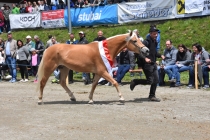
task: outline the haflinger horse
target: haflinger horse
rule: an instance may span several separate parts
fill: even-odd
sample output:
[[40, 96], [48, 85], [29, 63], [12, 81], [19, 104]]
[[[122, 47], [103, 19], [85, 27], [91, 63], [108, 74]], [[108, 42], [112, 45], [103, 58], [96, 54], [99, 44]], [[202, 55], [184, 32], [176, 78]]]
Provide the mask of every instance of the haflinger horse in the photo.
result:
[[[37, 75], [38, 77], [38, 81], [37, 90], [40, 92], [38, 104], [42, 104], [43, 92], [45, 86], [48, 79], [55, 69], [59, 66], [61, 66], [60, 71], [60, 85], [63, 87], [70, 97], [70, 101], [76, 101], [72, 91], [68, 88], [66, 84], [66, 80], [68, 73], [69, 69], [81, 72], [91, 73], [95, 73], [93, 81], [91, 90], [89, 96], [89, 104], [93, 103], [93, 94], [96, 87], [98, 83], [98, 80], [102, 77], [111, 83], [116, 89], [120, 97], [119, 101], [124, 103], [124, 98], [120, 92], [118, 84], [114, 79], [107, 70], [111, 68], [112, 61], [122, 49], [127, 48], [131, 51], [146, 56], [149, 52], [149, 48], [145, 47], [137, 36], [135, 32], [131, 31], [126, 34], [117, 35], [109, 38], [103, 42], [102, 49], [99, 46], [100, 42], [96, 41], [88, 44], [78, 44], [74, 45], [64, 44], [56, 44], [46, 49], [43, 55], [43, 57], [40, 63]], [[103, 53], [105, 57], [102, 57], [101, 52]]]

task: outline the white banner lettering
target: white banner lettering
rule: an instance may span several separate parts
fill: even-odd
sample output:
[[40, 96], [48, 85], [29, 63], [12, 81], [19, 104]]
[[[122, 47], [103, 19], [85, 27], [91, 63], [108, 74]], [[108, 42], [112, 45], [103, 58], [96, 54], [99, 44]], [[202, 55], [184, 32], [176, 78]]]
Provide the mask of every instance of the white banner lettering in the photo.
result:
[[29, 28], [33, 28], [40, 27], [40, 12], [36, 12], [38, 13], [32, 13], [16, 14], [10, 14], [9, 16], [11, 29]]

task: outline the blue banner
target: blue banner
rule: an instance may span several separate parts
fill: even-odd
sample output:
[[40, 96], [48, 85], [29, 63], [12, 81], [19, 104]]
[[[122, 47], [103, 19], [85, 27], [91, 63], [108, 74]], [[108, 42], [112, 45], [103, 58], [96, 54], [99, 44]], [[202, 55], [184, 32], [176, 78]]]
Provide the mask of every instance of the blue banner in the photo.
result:
[[[114, 5], [98, 6], [89, 7], [85, 8], [71, 8], [71, 18], [72, 26], [88, 26], [102, 24], [118, 24], [117, 10], [117, 6], [115, 3]], [[66, 27], [68, 27], [68, 11], [69, 10], [65, 9], [64, 14], [64, 19]]]

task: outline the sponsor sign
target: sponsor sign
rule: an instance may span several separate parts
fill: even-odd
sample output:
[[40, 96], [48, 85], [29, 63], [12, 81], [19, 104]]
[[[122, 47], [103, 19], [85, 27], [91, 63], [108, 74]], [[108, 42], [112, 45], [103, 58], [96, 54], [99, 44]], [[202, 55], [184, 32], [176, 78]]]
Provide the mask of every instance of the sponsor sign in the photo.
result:
[[38, 12], [36, 13], [32, 13], [16, 14], [10, 14], [9, 16], [11, 29], [29, 28], [33, 28], [40, 27], [40, 13]]
[[[72, 26], [89, 26], [103, 24], [116, 24], [118, 23], [117, 16], [117, 5], [115, 4], [112, 5], [100, 6], [89, 7], [85, 8], [71, 8], [71, 18]], [[68, 11], [69, 10], [65, 9], [64, 16], [66, 26], [68, 27]]]
[[169, 1], [161, 0], [143, 0], [140, 2], [134, 2], [124, 3], [118, 4], [118, 22], [121, 23], [135, 22], [148, 21], [156, 20], [171, 19], [176, 17], [172, 14], [173, 7], [174, 9], [175, 7], [175, 0], [167, 0]]
[[62, 8], [61, 10], [47, 11], [42, 12], [41, 15], [42, 15], [41, 19], [42, 19], [41, 23], [41, 27], [46, 28], [54, 28], [65, 27], [64, 18], [64, 11]]

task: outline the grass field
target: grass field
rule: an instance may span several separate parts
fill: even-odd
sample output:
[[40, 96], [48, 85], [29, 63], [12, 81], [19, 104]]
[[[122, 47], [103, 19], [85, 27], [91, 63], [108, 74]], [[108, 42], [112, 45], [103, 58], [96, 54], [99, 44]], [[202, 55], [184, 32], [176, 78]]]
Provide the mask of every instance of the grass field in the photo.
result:
[[[192, 48], [192, 44], [197, 42], [204, 46], [206, 50], [210, 51], [210, 40], [209, 42], [210, 34], [210, 16], [205, 16], [207, 17], [201, 17], [182, 19], [169, 20], [152, 22], [137, 23], [122, 25], [118, 25], [100, 26], [89, 28], [72, 28], [72, 32], [75, 33], [75, 37], [78, 39], [79, 38], [78, 33], [81, 30], [85, 32], [86, 33], [86, 37], [89, 42], [93, 41], [93, 40], [97, 35], [98, 30], [102, 30], [104, 32], [104, 36], [107, 37], [113, 36], [118, 34], [122, 34], [126, 33], [128, 29], [133, 30], [133, 29], [137, 29], [140, 31], [140, 35], [145, 38], [148, 32], [150, 24], [156, 24], [158, 28], [161, 32], [161, 48], [160, 52], [162, 53], [164, 48], [165, 48], [165, 40], [169, 39], [173, 41], [173, 45], [176, 46], [181, 43], [186, 45], [187, 47], [191, 49]], [[17, 40], [18, 39], [25, 41], [25, 37], [28, 35], [35, 36], [33, 35], [38, 35], [45, 44], [48, 39], [48, 35], [50, 34], [54, 36], [56, 36], [58, 42], [63, 43], [65, 43], [68, 39], [69, 37], [67, 28], [63, 28], [59, 29], [36, 29], [18, 30], [12, 31], [13, 33], [13, 38]], [[180, 76], [182, 76], [182, 81], [187, 82], [188, 78], [188, 73], [184, 73]], [[128, 75], [127, 73], [124, 79], [125, 81], [129, 81], [133, 78]], [[4, 33], [0, 35], [3, 39], [6, 39], [7, 34], [5, 33]], [[78, 75], [74, 77], [79, 79], [81, 75]]]

